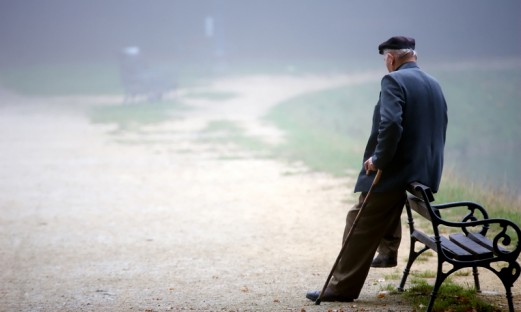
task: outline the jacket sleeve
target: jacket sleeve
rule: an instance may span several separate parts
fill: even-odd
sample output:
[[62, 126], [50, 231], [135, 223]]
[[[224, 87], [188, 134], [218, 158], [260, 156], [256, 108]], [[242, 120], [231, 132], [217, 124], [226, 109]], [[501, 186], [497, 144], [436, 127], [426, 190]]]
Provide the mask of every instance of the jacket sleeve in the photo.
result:
[[390, 75], [385, 75], [381, 82], [380, 125], [379, 123], [377, 145], [372, 160], [376, 167], [380, 169], [384, 169], [391, 162], [394, 157], [403, 132], [402, 120], [403, 112], [403, 107], [405, 103], [405, 97], [404, 92], [397, 80]]

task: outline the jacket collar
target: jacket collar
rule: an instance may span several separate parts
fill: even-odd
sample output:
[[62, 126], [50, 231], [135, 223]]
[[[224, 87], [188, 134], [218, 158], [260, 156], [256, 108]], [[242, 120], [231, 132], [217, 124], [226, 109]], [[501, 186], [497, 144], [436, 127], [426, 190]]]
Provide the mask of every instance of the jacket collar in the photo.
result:
[[397, 72], [397, 70], [413, 68], [419, 68], [419, 67], [416, 62], [412, 61], [411, 62], [407, 62], [399, 66], [396, 70]]

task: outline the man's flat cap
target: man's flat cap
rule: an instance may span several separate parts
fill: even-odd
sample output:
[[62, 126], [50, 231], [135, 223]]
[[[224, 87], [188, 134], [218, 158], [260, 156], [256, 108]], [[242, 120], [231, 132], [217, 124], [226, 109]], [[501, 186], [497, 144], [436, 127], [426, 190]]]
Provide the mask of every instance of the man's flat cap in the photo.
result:
[[387, 49], [397, 50], [398, 49], [410, 49], [414, 50], [415, 48], [415, 39], [413, 38], [402, 36], [395, 36], [390, 38], [386, 41], [382, 43], [378, 46], [379, 54], [383, 54], [383, 51]]

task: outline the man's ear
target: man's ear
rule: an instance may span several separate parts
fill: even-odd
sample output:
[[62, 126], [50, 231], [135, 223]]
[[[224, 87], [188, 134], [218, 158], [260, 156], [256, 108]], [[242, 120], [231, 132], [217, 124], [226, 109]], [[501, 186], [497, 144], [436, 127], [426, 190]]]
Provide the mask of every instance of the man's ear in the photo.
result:
[[389, 66], [393, 67], [394, 65], [395, 60], [394, 58], [394, 54], [393, 56], [390, 52], [388, 55], [387, 61], [389, 65]]

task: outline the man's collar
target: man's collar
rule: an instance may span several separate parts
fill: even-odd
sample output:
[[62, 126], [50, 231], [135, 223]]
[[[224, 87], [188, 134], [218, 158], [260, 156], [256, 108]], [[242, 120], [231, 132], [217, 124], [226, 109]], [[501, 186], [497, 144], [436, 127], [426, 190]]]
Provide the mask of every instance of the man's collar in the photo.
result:
[[396, 70], [396, 71], [398, 70], [410, 68], [419, 68], [419, 67], [415, 61], [409, 61], [411, 62], [407, 62], [400, 65]]

